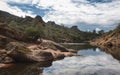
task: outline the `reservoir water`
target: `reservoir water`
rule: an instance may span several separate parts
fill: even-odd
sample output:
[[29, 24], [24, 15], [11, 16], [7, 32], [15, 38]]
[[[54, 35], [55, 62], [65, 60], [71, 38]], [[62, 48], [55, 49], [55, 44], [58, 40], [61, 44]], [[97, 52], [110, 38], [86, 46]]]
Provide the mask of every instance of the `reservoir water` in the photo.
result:
[[52, 62], [42, 62], [34, 64], [16, 64], [11, 67], [5, 68], [0, 69], [0, 75], [120, 75], [120, 48], [109, 49], [105, 48], [106, 49], [102, 49], [95, 47], [91, 46], [87, 44], [67, 44], [69, 45], [65, 44], [64, 45], [69, 48], [73, 48], [79, 52], [77, 52], [80, 56], [67, 57], [61, 60], [54, 61]]

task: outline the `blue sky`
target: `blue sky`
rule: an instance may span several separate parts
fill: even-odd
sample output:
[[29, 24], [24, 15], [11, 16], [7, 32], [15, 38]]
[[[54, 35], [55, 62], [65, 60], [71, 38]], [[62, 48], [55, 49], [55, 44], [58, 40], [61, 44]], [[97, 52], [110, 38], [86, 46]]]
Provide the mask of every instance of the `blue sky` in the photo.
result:
[[84, 30], [84, 31], [96, 29], [98, 30], [103, 29], [107, 31], [111, 29], [114, 29], [117, 24], [120, 23], [120, 0], [0, 0], [0, 10], [6, 11], [17, 16], [23, 17], [28, 16], [35, 17], [37, 15], [43, 16], [42, 17], [45, 22], [52, 20], [50, 21], [54, 21], [58, 24], [64, 24], [64, 25], [69, 27], [73, 25], [77, 25], [80, 29], [80, 30]]

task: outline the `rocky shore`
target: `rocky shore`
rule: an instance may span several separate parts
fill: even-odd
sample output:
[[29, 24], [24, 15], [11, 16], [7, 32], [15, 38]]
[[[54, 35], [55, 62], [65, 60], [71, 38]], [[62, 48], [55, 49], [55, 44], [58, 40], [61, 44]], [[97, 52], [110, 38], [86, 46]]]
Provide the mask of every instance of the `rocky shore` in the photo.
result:
[[120, 48], [120, 29], [118, 28], [114, 29], [113, 31], [109, 32], [108, 32], [104, 34], [100, 37], [95, 39], [90, 42], [91, 45], [99, 46], [112, 47], [116, 47]]
[[76, 56], [77, 54], [77, 53], [72, 51], [72, 52], [68, 49], [59, 44], [49, 40], [42, 39], [40, 43], [28, 42], [31, 40], [29, 39], [25, 36], [24, 35], [23, 33], [7, 25], [0, 25], [0, 67], [5, 66], [7, 66], [4, 64], [15, 63], [31, 63], [35, 62], [48, 61], [52, 61], [60, 59], [63, 59], [65, 57], [72, 56]]

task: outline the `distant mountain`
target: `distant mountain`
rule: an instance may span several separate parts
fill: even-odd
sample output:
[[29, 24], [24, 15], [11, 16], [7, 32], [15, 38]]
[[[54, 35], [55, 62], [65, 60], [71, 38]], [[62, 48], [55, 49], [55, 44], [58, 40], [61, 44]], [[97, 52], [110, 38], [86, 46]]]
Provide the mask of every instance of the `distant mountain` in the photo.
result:
[[48, 21], [46, 24], [43, 20], [41, 16], [37, 16], [34, 18], [33, 18], [29, 16], [27, 16], [24, 18], [12, 15], [6, 12], [2, 11], [0, 11], [0, 23], [3, 24], [11, 25], [11, 26], [15, 27], [15, 28], [20, 30], [30, 38], [35, 39], [39, 38], [39, 37], [51, 40], [58, 42], [81, 42], [88, 41], [96, 37], [97, 35], [98, 37], [98, 34], [91, 32], [86, 32], [79, 30], [77, 26], [73, 26], [70, 28], [66, 27], [63, 25], [59, 25], [57, 24], [53, 21]]

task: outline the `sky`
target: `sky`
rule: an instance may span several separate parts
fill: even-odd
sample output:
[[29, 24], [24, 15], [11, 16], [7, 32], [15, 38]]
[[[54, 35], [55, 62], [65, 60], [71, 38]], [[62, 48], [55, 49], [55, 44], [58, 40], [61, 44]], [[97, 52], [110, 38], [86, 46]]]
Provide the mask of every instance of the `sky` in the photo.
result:
[[74, 25], [76, 25], [78, 26], [80, 30], [89, 31], [95, 29], [98, 31], [102, 29], [106, 31], [108, 31], [115, 28], [120, 21], [120, 0], [0, 0], [0, 10], [6, 11], [17, 16], [22, 17], [28, 16], [35, 17], [37, 15], [43, 16], [42, 17], [45, 22], [50, 21], [54, 21], [58, 24], [64, 24], [66, 26], [70, 27]]

